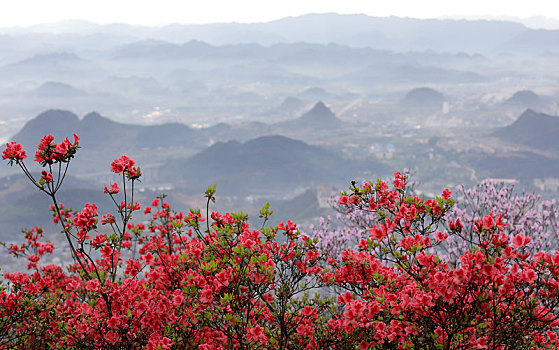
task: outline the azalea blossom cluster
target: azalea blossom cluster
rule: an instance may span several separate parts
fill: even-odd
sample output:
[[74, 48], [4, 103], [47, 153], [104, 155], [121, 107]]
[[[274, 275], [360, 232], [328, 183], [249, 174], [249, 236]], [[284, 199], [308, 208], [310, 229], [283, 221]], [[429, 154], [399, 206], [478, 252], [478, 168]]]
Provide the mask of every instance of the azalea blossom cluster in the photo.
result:
[[[549, 251], [533, 252], [531, 236], [518, 232], [509, 240], [505, 215], [495, 212], [488, 212], [473, 220], [471, 240], [452, 265], [439, 258], [450, 240], [460, 236], [467, 227], [459, 218], [449, 218], [455, 204], [449, 189], [434, 199], [425, 199], [407, 192], [407, 176], [396, 172], [391, 183], [380, 179], [359, 186], [355, 183], [337, 199], [340, 209], [348, 213], [364, 212], [365, 235], [360, 237], [355, 248], [341, 250], [339, 257], [321, 249], [319, 238], [306, 236], [291, 220], [267, 227], [272, 211], [267, 204], [260, 211], [261, 226], [255, 230], [244, 213], [224, 213], [191, 209], [186, 212], [174, 211], [162, 194], [145, 208], [133, 200], [134, 183], [139, 172], [130, 158], [123, 156], [111, 163], [112, 172], [123, 175], [121, 187], [114, 183], [104, 190], [114, 200], [116, 214], [98, 212], [98, 207], [90, 203], [77, 212], [57, 201], [55, 192], [42, 190], [53, 199], [53, 218], [69, 241], [74, 261], [68, 268], [40, 263], [42, 257], [53, 252], [53, 245], [44, 241], [43, 231], [37, 227], [25, 233], [26, 242], [8, 247], [11, 254], [29, 259], [28, 271], [3, 275], [7, 283], [0, 285], [0, 348], [132, 349], [556, 349], [559, 345], [559, 253]], [[216, 186], [210, 186], [205, 193], [207, 205], [215, 201]]]
[[67, 161], [73, 157], [76, 152], [77, 148], [79, 144], [79, 137], [74, 134], [74, 143], [71, 143], [67, 137], [60, 143], [57, 144], [53, 142], [55, 137], [52, 135], [48, 135], [43, 138], [39, 144], [38, 149], [35, 155], [35, 161], [44, 164], [51, 164], [55, 162], [63, 162]]
[[117, 174], [121, 174], [125, 175], [129, 178], [137, 179], [141, 176], [140, 167], [136, 168], [135, 165], [136, 165], [135, 161], [131, 159], [126, 155], [122, 155], [121, 157], [115, 160], [111, 164], [111, 171]]
[[18, 162], [23, 160], [27, 157], [26, 153], [23, 149], [22, 145], [15, 142], [11, 142], [7, 144], [6, 143], [6, 148], [3, 152], [2, 160], [10, 159], [10, 163], [14, 161]]
[[[69, 163], [76, 153], [79, 146], [79, 137], [74, 134], [74, 141], [72, 144], [67, 137], [60, 143], [54, 143], [54, 135], [47, 135], [42, 138], [35, 154], [35, 161], [41, 164], [41, 166], [48, 168], [42, 170], [40, 179], [37, 182], [34, 177], [29, 171], [24, 163], [27, 155], [21, 144], [14, 142], [7, 143], [2, 158], [4, 160], [8, 159], [10, 165], [17, 164], [22, 169], [24, 173], [33, 183], [37, 187], [47, 194], [54, 194], [59, 189], [64, 176], [68, 168]], [[58, 172], [57, 176], [53, 174], [56, 172], [52, 166], [58, 162], [61, 166], [55, 168]], [[64, 168], [61, 164], [65, 164]], [[56, 177], [57, 181], [54, 181]]]
[[461, 251], [471, 249], [473, 239], [476, 234], [475, 229], [475, 222], [488, 213], [495, 213], [503, 223], [502, 231], [511, 239], [518, 235], [527, 236], [531, 240], [527, 246], [530, 251], [534, 253], [541, 250], [556, 250], [559, 246], [559, 211], [554, 200], [542, 200], [541, 196], [517, 190], [513, 184], [507, 184], [493, 180], [485, 180], [470, 189], [458, 185], [456, 196], [457, 204], [449, 214], [448, 218], [449, 224], [457, 220], [465, 227], [459, 234], [451, 238], [445, 255], [452, 260], [456, 260]]

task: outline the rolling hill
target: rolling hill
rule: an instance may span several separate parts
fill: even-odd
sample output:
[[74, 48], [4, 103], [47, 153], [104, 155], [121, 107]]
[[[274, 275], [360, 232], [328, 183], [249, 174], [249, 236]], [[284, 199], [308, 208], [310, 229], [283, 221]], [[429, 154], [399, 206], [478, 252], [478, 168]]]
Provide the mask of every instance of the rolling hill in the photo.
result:
[[312, 109], [302, 115], [299, 118], [275, 124], [279, 127], [291, 129], [312, 129], [316, 130], [325, 129], [333, 129], [338, 128], [342, 125], [342, 121], [336, 117], [336, 116], [321, 100], [314, 105]]
[[413, 108], [441, 108], [443, 103], [446, 99], [444, 95], [438, 91], [434, 89], [426, 87], [419, 87], [411, 90], [407, 93], [401, 102], [402, 106]]
[[202, 189], [214, 183], [218, 184], [220, 193], [229, 195], [264, 194], [276, 193], [280, 191], [289, 192], [299, 187], [303, 188], [324, 183], [333, 183], [344, 184], [358, 173], [361, 168], [374, 169], [378, 174], [386, 171], [385, 167], [375, 163], [360, 162], [356, 163], [316, 146], [309, 145], [304, 142], [277, 135], [260, 137], [243, 143], [237, 141], [219, 142], [185, 160], [176, 160], [165, 165], [169, 182], [176, 182], [191, 188]]
[[559, 155], [559, 117], [549, 115], [537, 112], [531, 109], [527, 109], [515, 122], [508, 126], [496, 130], [493, 135], [509, 142], [532, 147], [544, 150], [553, 151]]
[[61, 110], [49, 110], [40, 114], [35, 118], [26, 123], [18, 133], [12, 137], [13, 140], [22, 144], [26, 147], [37, 144], [42, 137], [47, 134], [53, 134], [56, 142], [75, 133], [80, 137], [80, 144], [89, 150], [97, 150], [110, 148], [123, 149], [131, 149], [147, 147], [154, 147], [189, 146], [198, 145], [196, 138], [196, 132], [185, 125], [178, 123], [146, 126], [118, 123], [95, 112], [91, 112], [81, 119], [72, 112]]

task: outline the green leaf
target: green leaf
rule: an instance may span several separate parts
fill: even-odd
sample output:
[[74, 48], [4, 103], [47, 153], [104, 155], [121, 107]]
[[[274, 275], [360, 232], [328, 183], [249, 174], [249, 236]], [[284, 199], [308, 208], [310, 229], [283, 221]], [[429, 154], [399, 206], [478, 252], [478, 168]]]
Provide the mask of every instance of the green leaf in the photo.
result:
[[[226, 293], [221, 297], [220, 301], [223, 303], [227, 303], [231, 301], [233, 299], [231, 294], [230, 293]], [[229, 321], [232, 318], [227, 319], [227, 318], [225, 319]], [[229, 314], [226, 316], [230, 316]]]
[[212, 184], [214, 185], [208, 187], [205, 192], [205, 197], [209, 198], [213, 198], [213, 197], [216, 192], [216, 183]]

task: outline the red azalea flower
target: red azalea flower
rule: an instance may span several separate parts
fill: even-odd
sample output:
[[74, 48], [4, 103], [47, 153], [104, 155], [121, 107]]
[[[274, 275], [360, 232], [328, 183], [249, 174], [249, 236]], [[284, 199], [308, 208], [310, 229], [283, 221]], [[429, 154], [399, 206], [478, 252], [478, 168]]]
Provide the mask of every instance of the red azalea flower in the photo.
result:
[[26, 153], [23, 149], [22, 145], [15, 142], [10, 142], [12, 143], [7, 143], [7, 146], [3, 153], [2, 160], [8, 159], [18, 162], [21, 161], [27, 157]]

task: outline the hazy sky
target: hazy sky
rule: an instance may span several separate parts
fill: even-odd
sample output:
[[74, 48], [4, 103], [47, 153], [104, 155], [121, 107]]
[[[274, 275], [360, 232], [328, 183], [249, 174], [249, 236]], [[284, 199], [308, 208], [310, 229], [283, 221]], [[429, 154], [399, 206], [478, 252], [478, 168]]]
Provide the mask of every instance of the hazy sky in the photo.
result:
[[0, 12], [0, 27], [13, 26], [24, 26], [41, 23], [48, 23], [68, 19], [82, 19], [100, 23], [123, 23], [153, 25], [162, 25], [170, 23], [250, 22], [259, 22], [314, 12], [363, 13], [373, 16], [387, 16], [391, 15], [424, 18], [447, 17], [516, 17], [523, 18], [535, 16], [544, 16], [559, 19], [559, 5], [553, 5], [554, 0], [533, 0], [529, 1], [499, 0], [333, 0], [202, 0], [195, 1], [183, 0], [3, 0]]

